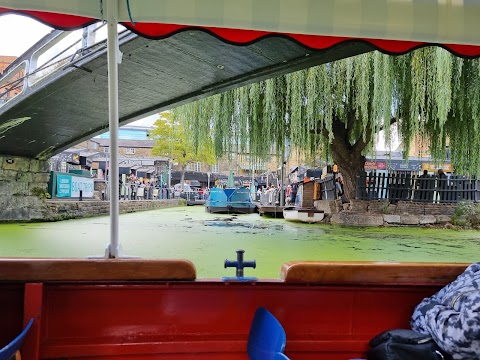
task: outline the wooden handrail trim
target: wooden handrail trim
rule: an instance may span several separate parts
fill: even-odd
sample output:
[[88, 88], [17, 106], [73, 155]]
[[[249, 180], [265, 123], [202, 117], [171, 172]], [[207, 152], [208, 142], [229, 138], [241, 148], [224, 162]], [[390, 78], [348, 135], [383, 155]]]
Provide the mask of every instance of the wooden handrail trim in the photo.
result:
[[409, 263], [387, 262], [331, 262], [309, 261], [293, 261], [282, 264], [280, 275], [283, 280], [288, 283], [311, 283], [336, 285], [349, 284], [374, 284], [427, 285], [442, 286], [454, 280], [470, 264], [462, 263]]
[[191, 261], [180, 259], [165, 260], [160, 259], [49, 259], [31, 258], [27, 259], [21, 258], [0, 258], [0, 281], [18, 281], [29, 282], [52, 281], [131, 281], [154, 280], [196, 280], [196, 269]]

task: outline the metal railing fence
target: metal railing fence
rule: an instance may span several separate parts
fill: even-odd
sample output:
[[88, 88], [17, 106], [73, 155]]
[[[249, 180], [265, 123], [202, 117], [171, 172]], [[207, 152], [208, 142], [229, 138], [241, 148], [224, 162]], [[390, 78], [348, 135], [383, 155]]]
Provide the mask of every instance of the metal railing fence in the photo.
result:
[[364, 200], [387, 199], [391, 202], [395, 203], [400, 200], [405, 200], [435, 203], [456, 203], [462, 201], [472, 201], [476, 202], [480, 201], [480, 181], [473, 177], [468, 177], [457, 175], [446, 176], [442, 178], [432, 175], [414, 175], [407, 173], [396, 173], [390, 174], [372, 172], [374, 173], [362, 173], [357, 177], [356, 192], [356, 198]]

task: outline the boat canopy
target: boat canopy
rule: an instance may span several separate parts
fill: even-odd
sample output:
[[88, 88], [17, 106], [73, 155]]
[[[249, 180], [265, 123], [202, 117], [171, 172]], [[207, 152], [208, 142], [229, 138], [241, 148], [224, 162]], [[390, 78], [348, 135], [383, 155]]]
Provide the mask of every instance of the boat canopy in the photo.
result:
[[23, 13], [59, 29], [76, 29], [107, 18], [106, 3], [115, 1], [118, 11], [115, 20], [141, 36], [158, 39], [195, 28], [209, 32], [228, 42], [243, 45], [271, 36], [285, 36], [313, 49], [327, 49], [346, 41], [364, 41], [384, 52], [398, 54], [429, 44], [440, 45], [461, 56], [479, 56], [480, 34], [480, 3], [473, 1], [449, 1], [439, 0], [429, 1], [411, 0], [407, 1], [389, 0], [366, 1], [358, 0], [276, 0], [265, 2], [260, 1], [212, 0], [144, 0], [140, 1], [118, 0], [90, 0], [74, 1], [52, 0], [0, 0], [0, 13], [10, 12]]
[[282, 36], [297, 42], [308, 48], [319, 50], [333, 49], [338, 44], [350, 41], [365, 42], [386, 53], [401, 54], [426, 45], [442, 46], [457, 55], [465, 57], [480, 56], [480, 2], [474, 1], [430, 0], [377, 0], [373, 1], [351, 0], [273, 0], [267, 1], [239, 0], [144, 0], [140, 1], [120, 0], [88, 0], [76, 1], [54, 0], [0, 0], [0, 15], [8, 13], [19, 13], [35, 18], [55, 28], [67, 30], [84, 27], [98, 21], [106, 21], [108, 30], [107, 42], [110, 151], [111, 174], [110, 183], [110, 243], [105, 252], [105, 257], [114, 258], [121, 256], [121, 249], [118, 238], [119, 234], [118, 218], [119, 214], [118, 129], [118, 64], [120, 59], [117, 26], [120, 23], [139, 35], [149, 38], [164, 38], [179, 32], [193, 29], [206, 31], [229, 43], [244, 45], [274, 36]]

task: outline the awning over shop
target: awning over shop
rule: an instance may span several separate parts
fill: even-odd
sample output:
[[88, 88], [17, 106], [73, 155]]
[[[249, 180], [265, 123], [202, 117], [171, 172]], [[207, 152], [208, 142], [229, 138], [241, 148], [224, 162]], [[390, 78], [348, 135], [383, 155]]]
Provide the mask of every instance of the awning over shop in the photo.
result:
[[137, 176], [146, 176], [147, 174], [151, 174], [155, 173], [155, 169], [150, 167], [141, 167], [136, 170], [137, 174]]
[[[196, 180], [200, 182], [206, 183], [208, 180], [208, 175], [207, 173], [199, 172], [186, 171], [184, 179], [187, 180]], [[181, 178], [181, 172], [179, 171], [172, 171], [171, 176], [172, 181], [177, 181], [179, 182]], [[210, 179], [210, 181], [213, 182], [213, 178], [211, 174]]]
[[193, 187], [201, 187], [201, 183], [197, 180], [190, 180], [190, 186]]
[[[101, 169], [105, 171], [106, 169], [107, 162], [105, 161], [95, 161], [97, 162], [92, 162], [92, 168], [95, 169]], [[131, 167], [123, 164], [120, 164], [119, 166], [120, 172], [118, 173], [122, 173], [123, 170], [121, 169], [127, 169], [129, 174], [130, 168]], [[93, 165], [96, 164], [98, 165]], [[95, 167], [96, 166], [98, 167]]]

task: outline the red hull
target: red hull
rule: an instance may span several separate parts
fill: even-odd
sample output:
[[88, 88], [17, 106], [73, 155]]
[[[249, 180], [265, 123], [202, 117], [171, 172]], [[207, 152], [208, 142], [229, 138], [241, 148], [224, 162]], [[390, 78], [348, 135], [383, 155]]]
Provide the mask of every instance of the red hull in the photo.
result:
[[[71, 274], [64, 270], [60, 282], [54, 281], [55, 261], [44, 261], [53, 265], [41, 267], [47, 275], [34, 266], [23, 274], [27, 281], [18, 280], [0, 283], [0, 345], [4, 345], [21, 331], [22, 326], [33, 316], [36, 320], [22, 348], [22, 360], [53, 359], [217, 359], [247, 359], [246, 346], [250, 325], [256, 309], [261, 305], [270, 310], [282, 324], [287, 334], [286, 354], [294, 360], [320, 359], [331, 360], [364, 357], [369, 339], [381, 331], [391, 328], [407, 327], [414, 306], [424, 297], [433, 294], [439, 287], [455, 278], [467, 265], [454, 265], [352, 263], [348, 264], [328, 263], [286, 264], [282, 270], [282, 280], [260, 281], [256, 283], [225, 283], [218, 281], [176, 281], [150, 280], [149, 277], [179, 277], [171, 273], [167, 275], [142, 273], [142, 260], [116, 260], [110, 265], [113, 269], [119, 261], [131, 265], [133, 281], [119, 281], [105, 269], [94, 276], [83, 268], [90, 260], [72, 262], [72, 282], [64, 279]], [[2, 275], [4, 281], [13, 268], [10, 261]], [[84, 282], [78, 280], [82, 271], [86, 273]], [[149, 266], [158, 263], [161, 268], [161, 261], [149, 261]], [[187, 278], [191, 276], [188, 270], [182, 272]], [[0, 260], [0, 271], [5, 263]], [[416, 273], [417, 281], [411, 279]], [[181, 266], [189, 266], [186, 261]], [[120, 270], [118, 277], [124, 276]]]

